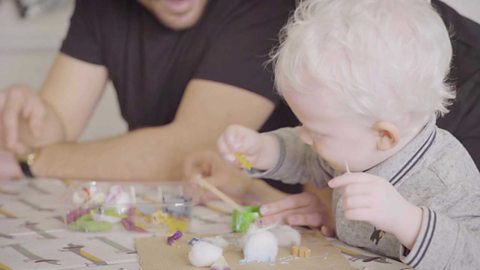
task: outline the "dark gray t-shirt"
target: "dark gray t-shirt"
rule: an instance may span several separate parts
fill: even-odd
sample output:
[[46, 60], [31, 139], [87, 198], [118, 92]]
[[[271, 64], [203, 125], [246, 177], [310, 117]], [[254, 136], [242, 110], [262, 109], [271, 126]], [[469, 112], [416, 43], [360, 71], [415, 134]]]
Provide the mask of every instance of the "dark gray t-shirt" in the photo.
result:
[[[69, 30], [61, 49], [62, 53], [87, 62], [105, 66], [117, 92], [121, 113], [131, 130], [146, 127], [165, 125], [173, 120], [185, 89], [189, 81], [196, 78], [210, 80], [233, 85], [253, 92], [267, 98], [275, 103], [276, 109], [260, 130], [262, 131], [274, 130], [281, 127], [298, 125], [298, 121], [290, 110], [274, 90], [273, 77], [270, 67], [265, 66], [270, 50], [278, 43], [278, 33], [295, 7], [295, 0], [210, 0], [200, 21], [192, 28], [182, 31], [174, 31], [164, 26], [136, 0], [81, 0], [76, 3]], [[301, 186], [287, 187], [287, 192], [301, 192]], [[278, 182], [270, 183], [278, 188]]]
[[283, 126], [294, 126], [297, 122], [273, 88], [273, 74], [265, 69], [264, 64], [272, 47], [276, 44], [278, 33], [287, 20], [289, 12], [295, 8], [295, 1], [291, 0], [210, 0], [202, 19], [192, 28], [182, 31], [174, 31], [165, 27], [136, 0], [77, 0], [69, 31], [61, 49], [63, 53], [84, 61], [105, 66], [118, 94], [122, 115], [131, 129], [168, 124], [173, 119], [187, 84], [191, 79], [198, 78], [222, 82], [252, 91], [273, 101], [278, 105], [276, 111], [265, 124], [264, 130], [270, 130]]

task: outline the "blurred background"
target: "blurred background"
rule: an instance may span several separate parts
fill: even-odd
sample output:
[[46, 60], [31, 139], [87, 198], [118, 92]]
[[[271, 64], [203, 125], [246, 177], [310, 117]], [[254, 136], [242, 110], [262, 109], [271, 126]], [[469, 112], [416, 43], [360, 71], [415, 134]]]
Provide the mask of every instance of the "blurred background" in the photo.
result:
[[[42, 82], [67, 30], [74, 2], [73, 0], [0, 0], [0, 89], [15, 83], [25, 83], [37, 89], [41, 86]], [[80, 140], [87, 140], [104, 137], [124, 132], [127, 128], [120, 116], [114, 90], [110, 84], [88, 126]], [[460, 13], [480, 23], [480, 0], [442, 0], [453, 7]]]
[[[0, 89], [15, 83], [24, 83], [30, 85], [36, 89], [39, 89], [59, 48], [68, 28], [70, 16], [73, 10], [74, 0], [27, 0], [23, 1], [9, 0], [0, 0]], [[82, 141], [123, 133], [127, 127], [120, 115], [113, 86], [109, 84], [106, 92], [81, 138]]]

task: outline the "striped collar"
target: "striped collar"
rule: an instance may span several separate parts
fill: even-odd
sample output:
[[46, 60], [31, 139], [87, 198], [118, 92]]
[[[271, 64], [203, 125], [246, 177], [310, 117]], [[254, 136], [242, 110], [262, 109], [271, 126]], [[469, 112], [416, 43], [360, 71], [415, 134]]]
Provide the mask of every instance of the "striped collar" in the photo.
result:
[[435, 118], [432, 118], [423, 128], [415, 138], [414, 138], [398, 152], [394, 155], [371, 169], [367, 170], [367, 172], [387, 179], [394, 186], [401, 184], [407, 175], [412, 172], [422, 159], [425, 154], [430, 148], [435, 140], [437, 131]]

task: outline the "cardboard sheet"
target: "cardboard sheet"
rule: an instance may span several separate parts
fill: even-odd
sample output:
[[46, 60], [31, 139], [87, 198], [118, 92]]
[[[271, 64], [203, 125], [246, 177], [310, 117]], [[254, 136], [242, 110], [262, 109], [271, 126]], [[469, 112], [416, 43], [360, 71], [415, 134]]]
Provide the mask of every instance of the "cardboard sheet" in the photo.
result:
[[[254, 270], [275, 269], [283, 269], [287, 270], [300, 269], [337, 270], [353, 270], [353, 268], [337, 248], [333, 247], [325, 238], [318, 233], [308, 231], [302, 234], [302, 245], [311, 249], [312, 253], [311, 258], [301, 258], [290, 256], [290, 248], [280, 248], [276, 263], [264, 263], [260, 264], [255, 262], [246, 263], [242, 263], [243, 255], [241, 248], [231, 245], [224, 250], [224, 255], [232, 270], [250, 269]], [[157, 237], [136, 239], [136, 248], [139, 258], [140, 264], [143, 270], [177, 269], [180, 270], [209, 269], [207, 268], [198, 268], [191, 265], [188, 260], [188, 253], [191, 247], [187, 243], [194, 235], [185, 235], [172, 246], [166, 245], [166, 237]], [[235, 237], [239, 239], [240, 235]]]

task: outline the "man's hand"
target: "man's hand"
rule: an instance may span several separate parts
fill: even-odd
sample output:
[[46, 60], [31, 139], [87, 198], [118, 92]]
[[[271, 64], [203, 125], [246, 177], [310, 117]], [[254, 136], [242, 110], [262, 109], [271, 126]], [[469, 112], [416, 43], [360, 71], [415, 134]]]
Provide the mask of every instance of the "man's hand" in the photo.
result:
[[324, 225], [327, 224], [328, 213], [326, 208], [322, 201], [314, 194], [307, 192], [303, 192], [303, 193], [292, 195], [278, 201], [264, 205], [261, 208], [262, 219], [260, 221], [263, 226], [279, 223], [285, 223], [294, 226], [306, 226], [320, 229], [325, 236], [333, 237], [335, 234], [334, 230]]
[[344, 188], [342, 198], [344, 217], [350, 220], [364, 221], [370, 223], [378, 229], [393, 233], [406, 248], [411, 248], [419, 232], [422, 218], [422, 210], [418, 207], [410, 203], [402, 197], [399, 193], [389, 182], [384, 179], [374, 175], [366, 173], [347, 173], [331, 180], [328, 184], [331, 188]]
[[17, 162], [13, 154], [9, 152], [0, 149], [0, 180], [7, 180], [21, 178], [23, 175]]
[[45, 118], [47, 113], [47, 107], [39, 96], [32, 91], [29, 87], [22, 85], [14, 85], [0, 92], [0, 130], [3, 134], [1, 135], [3, 148], [18, 154], [22, 154], [27, 152], [35, 145], [34, 141], [41, 136]]
[[[216, 153], [212, 151], [204, 151], [191, 154], [185, 161], [184, 171], [186, 179], [194, 179], [194, 175], [199, 174], [206, 180], [240, 203], [249, 203], [248, 191], [251, 185], [253, 180], [238, 169], [228, 164]], [[205, 202], [219, 198], [206, 190], [202, 190], [198, 192], [200, 202]]]

